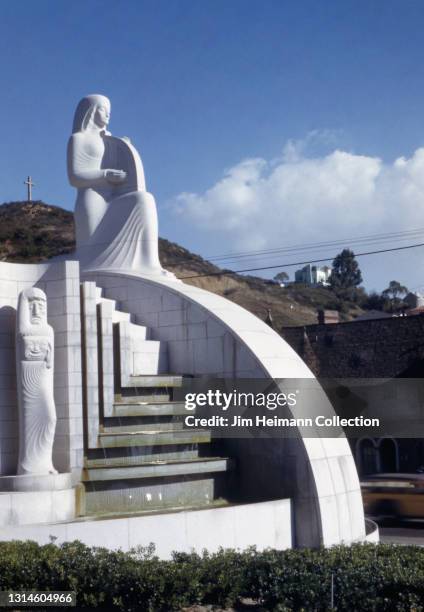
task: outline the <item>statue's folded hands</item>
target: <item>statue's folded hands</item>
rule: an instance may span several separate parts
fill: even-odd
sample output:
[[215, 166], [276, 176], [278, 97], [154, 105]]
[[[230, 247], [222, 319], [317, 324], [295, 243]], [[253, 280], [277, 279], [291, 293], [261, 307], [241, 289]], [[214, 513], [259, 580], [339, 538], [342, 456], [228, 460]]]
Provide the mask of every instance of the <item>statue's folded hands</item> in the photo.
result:
[[110, 183], [115, 184], [120, 184], [125, 182], [127, 175], [126, 171], [120, 170], [114, 170], [108, 169], [106, 170], [105, 171], [105, 177]]

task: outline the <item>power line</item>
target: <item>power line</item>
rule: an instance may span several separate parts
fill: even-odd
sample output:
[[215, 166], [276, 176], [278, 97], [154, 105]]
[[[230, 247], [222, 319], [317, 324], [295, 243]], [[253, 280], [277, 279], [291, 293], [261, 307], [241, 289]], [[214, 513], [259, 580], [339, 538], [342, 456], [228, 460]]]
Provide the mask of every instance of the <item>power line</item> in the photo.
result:
[[327, 242], [320, 242], [308, 244], [296, 245], [267, 250], [246, 252], [237, 254], [231, 254], [212, 257], [206, 257], [207, 260], [232, 259], [259, 255], [298, 251], [329, 247], [341, 245], [348, 243], [350, 245], [354, 243], [378, 242], [386, 240], [401, 239], [417, 236], [424, 233], [424, 228], [414, 230], [410, 230], [403, 232], [371, 235], [361, 237], [341, 239]]
[[[341, 239], [334, 241], [329, 241], [310, 243], [310, 246], [323, 246], [346, 242], [352, 243], [351, 242], [364, 239], [377, 239], [387, 237], [393, 237], [424, 232], [424, 227], [421, 228], [417, 228], [406, 230], [399, 232], [380, 233]], [[209, 260], [229, 256], [241, 256], [254, 254], [258, 254], [296, 248], [301, 248], [304, 246], [299, 244], [297, 245], [290, 245], [287, 247], [280, 247], [273, 249], [253, 251], [246, 251], [238, 253], [229, 253], [218, 255], [204, 257]]]
[[[385, 242], [389, 240], [401, 241], [410, 238], [418, 237], [424, 233], [424, 228], [417, 228], [398, 232], [384, 233], [361, 236], [330, 241], [320, 242], [282, 247], [272, 249], [249, 251], [212, 256], [205, 256], [204, 259], [211, 261], [235, 261], [239, 259], [247, 258], [255, 260], [268, 258], [272, 258], [277, 255], [284, 253], [291, 253], [308, 251], [316, 249], [321, 250], [341, 245], [348, 245], [348, 246], [371, 243], [370, 244]], [[177, 263], [167, 265], [180, 265], [187, 262], [191, 262], [191, 259], [182, 259]]]
[[[316, 263], [321, 263], [334, 260], [334, 256], [329, 258], [320, 259], [276, 265], [245, 269], [233, 271], [226, 271], [207, 273], [191, 276], [177, 277], [181, 280], [212, 276], [225, 276], [235, 274], [265, 270], [283, 268], [294, 266]], [[366, 252], [355, 254], [355, 257], [357, 257], [404, 250], [424, 246], [424, 242], [416, 244], [373, 251]]]
[[[400, 237], [394, 240], [389, 237], [376, 240], [360, 240], [350, 243], [344, 242], [331, 244], [327, 246], [317, 249], [314, 247], [306, 247], [293, 250], [280, 250], [272, 254], [256, 256], [247, 256], [221, 259], [219, 263], [222, 265], [224, 261], [226, 266], [231, 262], [236, 262], [242, 259], [246, 262], [252, 261], [252, 263], [260, 262], [262, 260], [269, 261], [277, 258], [284, 254], [299, 254], [303, 252], [314, 251], [317, 257], [321, 256], [323, 257], [329, 251], [340, 245], [350, 248], [354, 246], [380, 246], [389, 243], [401, 243], [409, 240], [412, 238], [420, 238], [422, 235], [413, 235], [411, 236]], [[174, 265], [182, 265], [181, 261]]]

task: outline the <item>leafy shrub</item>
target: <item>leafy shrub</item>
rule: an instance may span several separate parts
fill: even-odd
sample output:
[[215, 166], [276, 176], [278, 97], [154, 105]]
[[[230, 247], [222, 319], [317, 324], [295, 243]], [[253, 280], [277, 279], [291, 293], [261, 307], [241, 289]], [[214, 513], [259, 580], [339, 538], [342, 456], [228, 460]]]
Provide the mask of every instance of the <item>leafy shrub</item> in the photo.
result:
[[0, 590], [76, 590], [78, 609], [88, 609], [157, 612], [168, 612], [195, 604], [233, 606], [243, 597], [249, 597], [260, 602], [264, 609], [282, 612], [306, 610], [322, 611], [330, 609], [331, 576], [334, 583], [334, 609], [338, 611], [424, 611], [424, 548], [414, 547], [364, 544], [315, 550], [310, 549], [281, 551], [269, 550], [258, 552], [252, 548], [245, 551], [221, 550], [216, 553], [174, 553], [172, 560], [162, 561], [155, 556], [153, 547], [140, 548], [127, 553], [99, 548], [91, 548], [77, 541], [57, 546], [53, 544], [41, 546], [33, 542], [0, 542]]

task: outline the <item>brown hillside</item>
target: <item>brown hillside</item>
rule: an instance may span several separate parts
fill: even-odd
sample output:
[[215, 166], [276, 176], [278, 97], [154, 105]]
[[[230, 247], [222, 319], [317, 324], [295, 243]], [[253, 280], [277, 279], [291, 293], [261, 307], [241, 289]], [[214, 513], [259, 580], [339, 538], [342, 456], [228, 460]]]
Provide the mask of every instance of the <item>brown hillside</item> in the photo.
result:
[[[237, 303], [264, 320], [270, 308], [276, 327], [316, 323], [316, 308], [339, 308], [345, 311], [343, 318], [350, 319], [359, 312], [342, 304], [330, 290], [325, 288], [314, 288], [298, 285], [282, 288], [274, 282], [255, 277], [222, 274], [218, 276], [209, 276], [187, 279], [186, 282], [219, 294]], [[72, 252], [75, 246], [73, 212], [38, 201], [33, 203], [23, 202], [14, 202], [0, 205], [0, 261], [33, 263], [43, 261], [55, 256]], [[160, 238], [160, 252], [162, 264], [180, 278], [221, 272], [220, 268], [176, 244]]]

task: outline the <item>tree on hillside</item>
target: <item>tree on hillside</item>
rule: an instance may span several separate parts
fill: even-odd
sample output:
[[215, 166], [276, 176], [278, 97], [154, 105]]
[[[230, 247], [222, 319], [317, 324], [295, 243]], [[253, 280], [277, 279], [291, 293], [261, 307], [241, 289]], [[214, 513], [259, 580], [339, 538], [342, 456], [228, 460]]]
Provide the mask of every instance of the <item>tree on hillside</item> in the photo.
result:
[[401, 296], [405, 296], [408, 292], [408, 288], [400, 284], [398, 281], [392, 280], [389, 285], [386, 289], [382, 291], [382, 296], [386, 299], [390, 301], [391, 311], [401, 306]]
[[289, 275], [284, 271], [282, 271], [280, 272], [274, 276], [274, 280], [278, 282], [283, 282], [283, 283], [289, 279]]
[[336, 290], [344, 290], [353, 289], [362, 283], [362, 275], [358, 263], [355, 258], [354, 252], [348, 249], [344, 249], [341, 253], [337, 255], [333, 262], [331, 275], [329, 281], [332, 288]]
[[389, 285], [386, 289], [382, 291], [382, 295], [387, 298], [391, 300], [396, 300], [402, 296], [408, 293], [408, 289], [397, 281], [392, 280], [394, 281], [390, 281]]
[[372, 310], [383, 311], [387, 310], [388, 302], [387, 298], [381, 294], [375, 291], [371, 291], [368, 295], [364, 301], [360, 306], [366, 310]]

